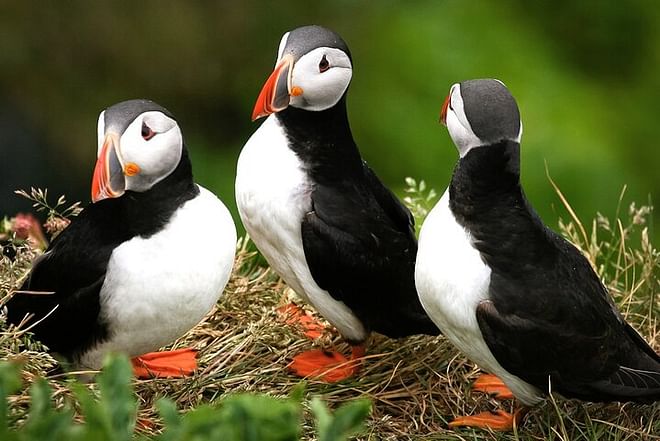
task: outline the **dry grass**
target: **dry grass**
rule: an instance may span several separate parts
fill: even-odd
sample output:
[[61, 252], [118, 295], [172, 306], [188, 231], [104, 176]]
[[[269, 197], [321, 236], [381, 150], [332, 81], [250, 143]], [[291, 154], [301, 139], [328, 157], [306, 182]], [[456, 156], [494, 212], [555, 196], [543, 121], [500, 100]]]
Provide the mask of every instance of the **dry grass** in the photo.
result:
[[[595, 404], [555, 398], [529, 412], [522, 426], [512, 433], [499, 434], [473, 430], [449, 430], [446, 423], [456, 416], [501, 406], [512, 407], [512, 402], [499, 403], [481, 394], [470, 392], [470, 385], [479, 372], [443, 338], [416, 337], [393, 341], [375, 334], [370, 342], [360, 375], [351, 380], [336, 384], [325, 384], [311, 379], [307, 381], [306, 396], [320, 396], [331, 405], [360, 397], [371, 398], [373, 410], [361, 439], [378, 440], [434, 439], [480, 440], [546, 440], [602, 440], [660, 440], [660, 403], [647, 406], [628, 404]], [[237, 391], [261, 392], [277, 396], [285, 396], [301, 382], [287, 371], [291, 356], [311, 347], [337, 347], [348, 349], [330, 326], [323, 337], [315, 341], [308, 340], [301, 331], [285, 324], [275, 309], [289, 301], [291, 293], [276, 275], [261, 265], [260, 258], [243, 242], [240, 246], [234, 274], [217, 307], [195, 328], [173, 345], [199, 348], [200, 370], [193, 378], [181, 379], [135, 380], [143, 432], [159, 430], [154, 401], [166, 395], [184, 410]], [[650, 209], [632, 207], [624, 220], [610, 222], [599, 216], [592, 224], [590, 233], [575, 217], [559, 224], [562, 233], [584, 250], [610, 287], [613, 296], [626, 316], [656, 349], [660, 350], [660, 330], [658, 326], [660, 254], [650, 245], [645, 229]], [[15, 330], [5, 330], [0, 336], [0, 358], [5, 359], [19, 358], [25, 361], [24, 377], [28, 385], [35, 376], [46, 376], [57, 364], [39, 345]], [[0, 263], [0, 299], [18, 286], [35, 253], [28, 246], [22, 246], [15, 262], [5, 258]], [[27, 384], [21, 393], [11, 398], [10, 411], [16, 425], [26, 417], [28, 398]], [[54, 398], [59, 406], [72, 398], [64, 375], [51, 374], [47, 379], [56, 392]]]

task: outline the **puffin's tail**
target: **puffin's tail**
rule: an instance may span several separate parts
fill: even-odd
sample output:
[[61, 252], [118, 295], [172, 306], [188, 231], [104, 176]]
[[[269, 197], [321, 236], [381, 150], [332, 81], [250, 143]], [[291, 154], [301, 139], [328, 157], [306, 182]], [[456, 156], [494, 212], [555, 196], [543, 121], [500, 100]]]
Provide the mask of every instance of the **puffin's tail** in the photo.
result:
[[632, 401], [642, 403], [651, 403], [656, 401], [660, 401], [660, 367], [655, 371], [644, 370], [622, 366], [607, 380], [594, 383], [590, 386], [600, 399], [599, 401]]
[[646, 403], [660, 401], [660, 357], [632, 327], [626, 324], [627, 334], [634, 343], [633, 348], [634, 353], [628, 354], [627, 359], [608, 379], [593, 383], [592, 388], [610, 401], [632, 401]]

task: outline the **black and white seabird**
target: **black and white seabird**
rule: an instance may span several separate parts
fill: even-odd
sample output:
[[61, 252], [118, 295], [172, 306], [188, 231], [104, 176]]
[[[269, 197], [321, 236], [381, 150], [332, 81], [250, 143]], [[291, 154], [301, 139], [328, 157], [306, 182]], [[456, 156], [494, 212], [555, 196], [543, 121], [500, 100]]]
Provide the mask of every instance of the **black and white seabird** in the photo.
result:
[[[130, 100], [111, 106], [101, 113], [98, 120], [98, 157], [92, 181], [92, 204], [83, 210], [35, 262], [28, 279], [7, 304], [9, 322], [27, 327], [52, 351], [61, 355], [76, 368], [100, 369], [106, 352], [120, 352], [135, 357], [173, 342], [194, 326], [209, 312], [220, 296], [230, 276], [235, 253], [236, 230], [228, 210], [214, 194], [193, 182], [192, 169], [179, 125], [166, 109], [149, 100]], [[175, 351], [150, 355], [132, 360], [137, 372], [166, 376], [188, 373], [195, 367], [193, 351]]]
[[[411, 214], [381, 181], [362, 159], [349, 127], [346, 105], [346, 94], [352, 75], [352, 60], [348, 47], [338, 34], [319, 26], [304, 26], [286, 33], [280, 43], [275, 69], [263, 87], [254, 109], [253, 120], [270, 115], [244, 146], [238, 161], [236, 184], [236, 198], [240, 216], [251, 238], [272, 267], [290, 287], [330, 322], [353, 347], [352, 360], [364, 354], [362, 345], [372, 330], [394, 338], [423, 333], [434, 334], [440, 333], [421, 307], [414, 287], [414, 263], [417, 247]], [[311, 351], [295, 358], [292, 367], [299, 374], [305, 376], [324, 371], [323, 367], [345, 359], [336, 354], [327, 357], [323, 351]], [[351, 369], [323, 377], [331, 382], [351, 375]]]
[[[552, 390], [566, 397], [592, 401], [625, 401], [650, 402], [660, 399], [660, 357], [621, 316], [587, 259], [570, 243], [546, 227], [526, 199], [520, 183], [520, 143], [522, 128], [518, 107], [508, 90], [500, 81], [489, 79], [467, 81], [453, 85], [443, 107], [441, 118], [460, 154], [450, 185], [423, 225], [420, 235], [415, 277], [421, 302], [429, 315], [448, 338], [481, 368], [498, 376], [524, 405], [534, 405]], [[499, 416], [461, 418], [455, 424], [479, 425], [480, 420], [490, 427], [505, 428], [512, 423], [512, 417], [501, 412]]]

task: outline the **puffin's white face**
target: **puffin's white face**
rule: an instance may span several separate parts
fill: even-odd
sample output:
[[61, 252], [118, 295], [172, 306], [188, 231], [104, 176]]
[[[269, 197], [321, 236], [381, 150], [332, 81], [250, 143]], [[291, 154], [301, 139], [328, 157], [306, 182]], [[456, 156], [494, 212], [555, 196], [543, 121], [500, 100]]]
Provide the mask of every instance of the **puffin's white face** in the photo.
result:
[[460, 84], [456, 83], [451, 88], [448, 96], [444, 104], [441, 117], [446, 125], [450, 136], [457, 148], [461, 157], [465, 156], [469, 150], [477, 146], [484, 144], [474, 132], [465, 114], [463, 102], [460, 91]]
[[321, 47], [313, 50], [302, 56], [294, 65], [291, 77], [291, 106], [312, 111], [322, 111], [334, 106], [344, 94], [351, 80], [352, 74], [352, 66], [349, 58], [341, 49]]
[[[140, 114], [128, 124], [122, 133], [118, 133], [113, 122], [106, 127], [105, 110], [98, 118], [98, 158], [93, 179], [92, 198], [94, 202], [105, 198], [121, 196], [125, 190], [140, 192], [147, 191], [171, 173], [176, 167], [181, 159], [183, 146], [182, 133], [176, 121], [159, 111], [148, 111]], [[121, 120], [116, 123], [122, 125]]]

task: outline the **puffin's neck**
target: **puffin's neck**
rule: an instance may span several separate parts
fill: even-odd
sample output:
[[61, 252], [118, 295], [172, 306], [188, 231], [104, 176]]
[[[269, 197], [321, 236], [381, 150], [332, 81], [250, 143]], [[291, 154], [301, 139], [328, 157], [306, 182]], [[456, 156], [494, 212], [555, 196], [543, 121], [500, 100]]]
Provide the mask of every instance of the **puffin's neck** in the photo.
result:
[[194, 184], [191, 164], [185, 146], [184, 146], [180, 162], [173, 172], [146, 192], [127, 191], [121, 197], [114, 199], [107, 199], [91, 205], [87, 209], [103, 211], [118, 218], [112, 223], [123, 230], [118, 236], [126, 238], [137, 236], [148, 237], [156, 233], [169, 221], [176, 210], [187, 201], [197, 196], [199, 188]]
[[347, 115], [345, 94], [336, 105], [324, 111], [308, 111], [290, 107], [276, 114], [285, 131], [291, 148], [305, 165], [312, 178], [317, 181], [333, 181], [362, 170], [362, 160], [352, 135]]
[[512, 141], [503, 141], [498, 143], [471, 149], [464, 157], [460, 159], [455, 168], [449, 188], [450, 196], [450, 207], [457, 220], [465, 227], [477, 224], [497, 222], [498, 217], [497, 212], [507, 209], [526, 206], [526, 202], [520, 184], [520, 145]]
[[472, 244], [480, 253], [482, 258], [492, 269], [502, 273], [510, 273], [513, 277], [524, 267], [528, 270], [536, 265], [554, 265], [558, 257], [553, 233], [544, 226], [541, 220], [528, 202], [520, 185], [520, 144], [510, 141], [495, 144], [472, 149], [461, 159], [455, 169], [449, 189], [449, 206], [457, 222], [467, 230], [472, 237]]

